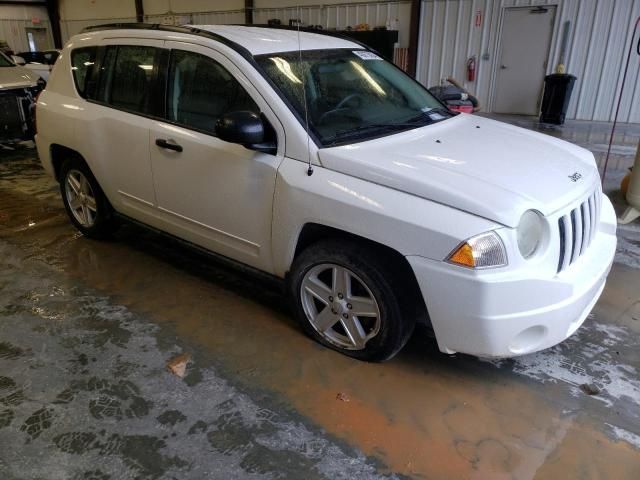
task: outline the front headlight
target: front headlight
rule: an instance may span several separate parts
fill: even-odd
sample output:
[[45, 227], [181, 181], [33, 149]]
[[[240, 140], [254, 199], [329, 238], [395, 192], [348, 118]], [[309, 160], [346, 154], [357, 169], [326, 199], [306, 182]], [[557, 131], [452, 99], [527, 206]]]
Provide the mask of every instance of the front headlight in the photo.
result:
[[507, 265], [507, 254], [503, 243], [499, 236], [494, 232], [488, 232], [473, 237], [464, 242], [460, 245], [448, 256], [447, 261], [454, 264], [476, 269], [502, 267]]
[[541, 215], [535, 211], [531, 210], [527, 210], [521, 217], [517, 230], [517, 241], [520, 252], [523, 257], [527, 259], [534, 255], [541, 243], [543, 238], [544, 228], [544, 221]]

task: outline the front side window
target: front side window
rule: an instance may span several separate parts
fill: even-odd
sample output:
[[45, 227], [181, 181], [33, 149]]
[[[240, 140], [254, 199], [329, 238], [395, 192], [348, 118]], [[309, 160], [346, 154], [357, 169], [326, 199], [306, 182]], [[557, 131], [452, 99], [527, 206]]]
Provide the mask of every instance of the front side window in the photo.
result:
[[147, 114], [153, 113], [154, 107], [151, 101], [154, 90], [153, 80], [157, 70], [156, 63], [157, 48], [144, 46], [119, 46], [109, 48], [105, 53], [99, 88], [99, 99], [115, 107], [133, 112]]
[[332, 146], [376, 137], [386, 133], [406, 130], [449, 118], [452, 114], [424, 88], [396, 67], [371, 52], [363, 50], [336, 49], [327, 50], [279, 53], [257, 56], [256, 60], [266, 75], [275, 85], [301, 119], [305, 119], [305, 101], [311, 131], [323, 146]]
[[71, 60], [73, 77], [77, 91], [83, 98], [87, 98], [87, 87], [92, 74], [96, 56], [97, 47], [87, 47], [73, 50], [71, 53]]
[[249, 111], [259, 114], [260, 109], [241, 85], [225, 68], [211, 58], [192, 52], [173, 50], [171, 56], [168, 84], [167, 103], [167, 116], [169, 121], [211, 134], [215, 134], [215, 124], [218, 118], [227, 113], [237, 111]]

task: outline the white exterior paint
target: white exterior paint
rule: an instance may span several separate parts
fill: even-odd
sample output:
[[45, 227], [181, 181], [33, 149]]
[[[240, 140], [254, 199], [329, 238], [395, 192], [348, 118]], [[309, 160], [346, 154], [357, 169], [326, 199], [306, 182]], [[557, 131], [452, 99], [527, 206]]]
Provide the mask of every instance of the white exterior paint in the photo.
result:
[[[593, 166], [592, 155], [580, 147], [548, 136], [480, 117], [463, 114], [446, 121], [398, 134], [352, 145], [320, 150], [320, 159], [325, 167], [373, 182], [383, 181], [388, 186], [478, 215], [516, 228], [521, 216], [527, 209], [535, 209], [546, 215], [551, 215], [577, 198], [586, 197], [598, 182], [598, 172]], [[568, 189], [566, 178], [577, 170], [583, 174], [583, 182]], [[545, 178], [544, 182], [531, 180]]]
[[[38, 153], [47, 172], [54, 174], [50, 147], [54, 143], [73, 149], [84, 157], [115, 210], [230, 258], [283, 278], [292, 263], [300, 231], [309, 223], [327, 226], [383, 244], [406, 257], [417, 279], [441, 350], [487, 356], [513, 356], [545, 348], [566, 339], [580, 326], [601, 292], [616, 248], [616, 221], [612, 206], [600, 190], [595, 161], [588, 151], [553, 138], [466, 115], [402, 133], [340, 147], [318, 149], [312, 141], [308, 153], [306, 130], [252, 64], [231, 48], [200, 36], [155, 31], [128, 30], [95, 32], [75, 37], [66, 45], [38, 102]], [[158, 120], [135, 115], [84, 100], [76, 94], [68, 55], [74, 47], [114, 43], [116, 34], [119, 42], [183, 48], [207, 54], [224, 64], [252, 96], [277, 131], [278, 149], [275, 155], [262, 154]], [[594, 193], [601, 211], [591, 244], [570, 267], [557, 274], [560, 245], [557, 221]], [[508, 265], [482, 271], [447, 263], [448, 254], [468, 238], [486, 232], [494, 232], [505, 247]], [[527, 260], [520, 255], [516, 241], [518, 218], [525, 209], [534, 209], [545, 214], [543, 240], [536, 254]], [[160, 132], [189, 146], [181, 153], [159, 152], [152, 139]], [[246, 47], [258, 51], [252, 28], [218, 29]], [[326, 37], [302, 33], [305, 45], [315, 49]], [[283, 50], [289, 49], [287, 32], [271, 31], [272, 38], [280, 35]], [[315, 166], [313, 176], [307, 176], [307, 153]], [[566, 177], [580, 171], [583, 180], [576, 184]]]
[[[421, 83], [430, 86], [438, 84], [443, 77], [451, 76], [464, 82], [466, 88], [477, 95], [485, 111], [491, 111], [495, 76], [504, 9], [510, 7], [528, 7], [542, 5], [557, 5], [557, 10], [547, 72], [552, 73], [559, 60], [563, 23], [568, 20], [571, 26], [565, 62], [568, 72], [578, 77], [569, 108], [567, 118], [586, 120], [612, 121], [615, 111], [615, 102], [619, 93], [623, 68], [635, 20], [640, 14], [640, 0], [423, 0], [420, 39], [419, 60], [417, 77]], [[621, 122], [640, 123], [640, 80], [638, 76], [640, 57], [633, 55], [619, 118]], [[474, 54], [478, 60], [476, 82], [466, 82], [466, 60]], [[475, 27], [477, 11], [482, 15], [481, 26]], [[487, 52], [490, 60], [480, 59]]]

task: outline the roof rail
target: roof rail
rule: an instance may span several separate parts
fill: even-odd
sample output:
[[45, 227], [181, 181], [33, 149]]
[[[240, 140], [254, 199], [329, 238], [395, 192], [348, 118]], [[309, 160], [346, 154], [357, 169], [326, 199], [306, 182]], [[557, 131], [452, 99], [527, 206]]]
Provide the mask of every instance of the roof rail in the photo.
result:
[[283, 25], [253, 24], [249, 25], [237, 24], [233, 26], [241, 26], [282, 30], [297, 31], [333, 37], [354, 43], [381, 56], [381, 54], [367, 45], [344, 34], [340, 31], [326, 30], [307, 27], [302, 27]]
[[[155, 30], [198, 35], [216, 40], [232, 48], [245, 57], [252, 57], [251, 53], [243, 46], [221, 35], [209, 31], [187, 26], [174, 26], [168, 25], [134, 22], [129, 23], [115, 23], [98, 25], [86, 27], [81, 31], [81, 33], [105, 30], [127, 29], [142, 30]], [[322, 30], [305, 27], [298, 27], [282, 25], [274, 26], [263, 24], [234, 24], [230, 26], [263, 28], [278, 30], [299, 31], [303, 32], [329, 36], [352, 42], [366, 49], [381, 55], [370, 47], [358, 41], [339, 32]]]
[[129, 23], [115, 23], [90, 26], [83, 29], [81, 33], [109, 30], [131, 29], [136, 30], [152, 30], [188, 34], [209, 38], [217, 41], [225, 45], [234, 50], [248, 60], [253, 61], [253, 56], [247, 48], [221, 35], [208, 31], [192, 27], [182, 26], [176, 26], [135, 22]]

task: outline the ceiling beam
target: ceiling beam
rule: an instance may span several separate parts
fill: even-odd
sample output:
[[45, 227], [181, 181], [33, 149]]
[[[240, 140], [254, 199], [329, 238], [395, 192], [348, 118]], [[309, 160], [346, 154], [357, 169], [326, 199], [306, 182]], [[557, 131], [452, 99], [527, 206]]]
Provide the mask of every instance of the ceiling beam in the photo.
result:
[[144, 13], [143, 0], [135, 0], [136, 21], [139, 23], [143, 23], [144, 21]]
[[38, 0], [34, 1], [22, 0], [23, 1], [17, 0], [18, 1], [3, 0], [5, 1], [0, 1], [0, 5], [9, 5], [32, 6], [45, 6], [48, 2], [44, 0]]
[[245, 24], [249, 25], [253, 24], [253, 18], [254, 0], [245, 0]]
[[62, 44], [61, 27], [59, 9], [59, 0], [48, 0], [45, 2], [46, 6], [48, 15], [55, 47], [59, 49], [63, 46]]
[[422, 0], [411, 0], [410, 26], [409, 33], [408, 62], [408, 73], [415, 78], [417, 67], [419, 32], [420, 26], [421, 8]]

